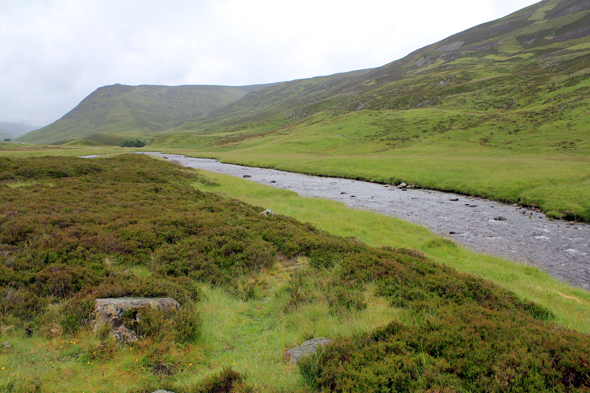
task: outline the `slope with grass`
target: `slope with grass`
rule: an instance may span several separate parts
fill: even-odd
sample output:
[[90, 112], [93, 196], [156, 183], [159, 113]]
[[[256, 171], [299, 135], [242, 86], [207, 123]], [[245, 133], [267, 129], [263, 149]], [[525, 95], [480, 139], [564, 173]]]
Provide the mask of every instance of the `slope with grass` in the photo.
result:
[[[4, 158], [0, 161], [1, 188], [0, 247], [5, 262], [0, 267], [0, 339], [9, 344], [0, 348], [0, 389], [13, 392], [38, 391], [151, 391], [161, 387], [178, 392], [204, 392], [223, 385], [227, 391], [366, 391], [392, 388], [401, 392], [506, 390], [586, 392], [590, 387], [588, 357], [590, 337], [556, 325], [552, 311], [487, 281], [442, 266], [418, 251], [391, 247], [373, 248], [354, 238], [338, 237], [286, 216], [259, 215], [263, 208], [194, 189], [190, 184], [224, 190], [222, 184], [203, 174], [144, 156], [132, 155], [90, 161], [68, 157]], [[89, 316], [97, 296], [174, 296], [184, 307], [170, 318], [144, 309], [135, 328], [141, 340], [120, 347], [104, 329], [90, 331]], [[319, 335], [337, 339], [319, 358], [302, 363], [299, 369], [281, 358], [282, 351], [304, 340]], [[466, 329], [456, 330], [457, 322]]]
[[[418, 50], [399, 60], [378, 68], [337, 75], [287, 82], [249, 95], [218, 112], [200, 119], [190, 120], [168, 132], [188, 132], [199, 133], [251, 128], [255, 130], [267, 127], [269, 123], [290, 124], [319, 112], [324, 112], [332, 116], [367, 109], [371, 110], [390, 109], [399, 110], [429, 108], [454, 109], [462, 113], [479, 112], [502, 120], [503, 116], [527, 109], [528, 115], [557, 115], [561, 119], [565, 117], [577, 117], [574, 110], [586, 107], [588, 68], [588, 54], [590, 50], [588, 25], [590, 8], [585, 0], [546, 0], [505, 17], [480, 25]], [[533, 128], [540, 128], [549, 120], [543, 118], [534, 120]], [[491, 119], [478, 119], [466, 129], [474, 128]]]
[[84, 99], [78, 106], [54, 123], [20, 138], [20, 141], [39, 143], [49, 143], [84, 138], [106, 144], [117, 144], [123, 138], [132, 138], [146, 136], [171, 127], [188, 119], [201, 116], [220, 109], [249, 93], [265, 86], [261, 85], [239, 87], [221, 86], [155, 86], [151, 85], [131, 86], [116, 84], [116, 85], [101, 87]]
[[[416, 51], [402, 59], [376, 69], [350, 75], [334, 88], [326, 85], [326, 95], [311, 95], [306, 86], [318, 83], [315, 79], [291, 82], [253, 93], [233, 104], [224, 118], [223, 112], [186, 122], [153, 141], [151, 148], [178, 148], [192, 155], [218, 158], [231, 162], [333, 176], [341, 176], [386, 182], [407, 182], [430, 188], [464, 193], [540, 207], [551, 216], [590, 221], [590, 167], [587, 162], [590, 151], [590, 30], [590, 6], [583, 0], [546, 0], [508, 16], [473, 28]], [[287, 89], [295, 93], [285, 100], [281, 92]]]

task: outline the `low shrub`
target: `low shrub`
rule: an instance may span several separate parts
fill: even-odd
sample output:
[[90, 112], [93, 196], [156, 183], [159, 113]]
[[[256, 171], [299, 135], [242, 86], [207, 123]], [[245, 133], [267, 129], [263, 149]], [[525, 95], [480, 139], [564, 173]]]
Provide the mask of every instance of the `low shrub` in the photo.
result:
[[190, 308], [186, 308], [175, 312], [173, 319], [173, 329], [175, 341], [179, 343], [188, 343], [196, 341], [200, 337], [201, 329], [201, 320], [196, 310]]
[[125, 140], [120, 142], [119, 146], [122, 147], [144, 147], [146, 144], [146, 142], [138, 139], [133, 140], [131, 139], [129, 140]]
[[461, 306], [448, 305], [431, 307], [428, 313], [417, 313], [413, 324], [401, 324], [396, 322], [370, 333], [352, 338], [338, 340], [327, 348], [312, 374], [308, 363], [299, 367], [307, 367], [304, 372], [315, 376], [315, 382], [320, 390], [340, 392], [380, 392], [386, 387], [392, 391], [405, 392], [422, 392], [446, 389], [453, 391], [505, 391], [509, 392], [532, 391], [580, 392], [590, 390], [590, 364], [586, 360], [590, 354], [590, 337], [561, 329], [556, 331], [554, 327], [534, 320], [524, 312], [507, 313], [481, 308], [474, 304]]
[[188, 389], [186, 393], [228, 393], [235, 392], [236, 387], [245, 380], [243, 375], [229, 367], [228, 367], [216, 374], [212, 375], [207, 378], [199, 385]]
[[89, 325], [95, 305], [95, 299], [85, 296], [77, 296], [70, 299], [60, 306], [60, 318], [59, 322], [65, 334], [72, 334], [78, 332], [83, 327]]

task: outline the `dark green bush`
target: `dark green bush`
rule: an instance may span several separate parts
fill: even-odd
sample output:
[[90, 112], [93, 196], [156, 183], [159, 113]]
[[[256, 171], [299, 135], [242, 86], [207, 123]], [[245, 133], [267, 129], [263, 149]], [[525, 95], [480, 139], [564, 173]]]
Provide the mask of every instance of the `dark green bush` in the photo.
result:
[[127, 329], [132, 330], [138, 338], [152, 338], [157, 341], [162, 339], [166, 335], [171, 333], [173, 329], [172, 312], [165, 312], [158, 308], [157, 308], [147, 306], [128, 310], [123, 315], [123, 323]]
[[119, 146], [122, 147], [142, 147], [146, 145], [146, 142], [138, 139], [133, 139], [135, 140], [129, 139], [131, 140], [125, 140], [121, 142]]
[[0, 287], [0, 318], [11, 316], [24, 320], [30, 321], [43, 312], [47, 306], [48, 302], [48, 298], [41, 298], [26, 288], [16, 288], [9, 286]]
[[199, 385], [192, 388], [188, 389], [188, 393], [230, 393], [235, 391], [234, 388], [246, 379], [238, 372], [229, 367], [227, 367], [217, 374], [212, 375], [207, 378]]
[[590, 363], [585, 360], [590, 353], [590, 338], [565, 330], [555, 330], [553, 326], [535, 321], [524, 312], [507, 313], [484, 309], [473, 304], [460, 306], [455, 305], [433, 306], [427, 314], [416, 314], [417, 323], [405, 325], [394, 323], [366, 335], [360, 335], [353, 339], [342, 339], [327, 348], [313, 374], [308, 368], [305, 372], [315, 375], [315, 382], [320, 390], [343, 392], [380, 392], [386, 388], [398, 392], [422, 392], [446, 389], [453, 391], [512, 392], [531, 391], [581, 392], [590, 390]]
[[193, 342], [199, 338], [200, 334], [201, 321], [196, 311], [192, 309], [185, 309], [187, 308], [175, 312], [173, 320], [174, 324], [173, 328], [175, 341], [181, 343], [188, 343]]
[[94, 312], [95, 303], [94, 299], [90, 297], [76, 296], [61, 305], [60, 312], [61, 310], [61, 317], [59, 322], [63, 329], [64, 333], [69, 334], [76, 333], [83, 327], [87, 326], [90, 322], [93, 310]]

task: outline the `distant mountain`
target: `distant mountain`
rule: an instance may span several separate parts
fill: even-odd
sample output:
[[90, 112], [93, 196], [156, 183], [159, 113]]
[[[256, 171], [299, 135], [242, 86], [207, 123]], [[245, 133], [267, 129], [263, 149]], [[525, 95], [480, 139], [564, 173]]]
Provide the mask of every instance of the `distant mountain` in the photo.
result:
[[4, 122], [0, 122], [0, 141], [4, 141], [7, 137], [8, 138], [14, 139], [23, 135], [29, 132], [37, 129], [39, 127], [35, 127], [22, 124], [8, 123]]
[[231, 104], [248, 93], [264, 87], [263, 85], [236, 87], [222, 86], [154, 86], [150, 85], [132, 86], [117, 84], [99, 88], [87, 97], [77, 106], [56, 122], [20, 138], [20, 141], [39, 143], [51, 143], [83, 138], [99, 139], [102, 144], [105, 140], [109, 143], [127, 137], [140, 137], [170, 128], [188, 119], [202, 116]]

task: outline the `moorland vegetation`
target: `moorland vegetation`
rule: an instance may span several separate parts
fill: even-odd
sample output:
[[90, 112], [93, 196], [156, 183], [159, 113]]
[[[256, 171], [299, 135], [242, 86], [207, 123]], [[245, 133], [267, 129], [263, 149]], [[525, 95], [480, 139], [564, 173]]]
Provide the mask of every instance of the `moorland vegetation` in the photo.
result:
[[[95, 160], [66, 157], [3, 158], [0, 162], [1, 198], [0, 244], [3, 258], [0, 287], [0, 335], [9, 344], [0, 351], [0, 387], [6, 391], [61, 391], [74, 388], [91, 391], [148, 391], [162, 386], [178, 392], [208, 391], [223, 385], [227, 391], [421, 391], [522, 391], [581, 392], [590, 390], [589, 336], [555, 325], [551, 311], [487, 281], [438, 264], [416, 250], [369, 247], [357, 239], [338, 237], [285, 216], [259, 214], [265, 209], [193, 188], [192, 183], [218, 188], [216, 181], [200, 173], [137, 154]], [[89, 325], [95, 298], [128, 296], [172, 296], [180, 302], [183, 310], [168, 318], [155, 311], [144, 310], [137, 331], [142, 340], [120, 346], [103, 328], [93, 333]], [[280, 357], [289, 346], [318, 335], [331, 335], [336, 341], [317, 356], [301, 362], [298, 369]]]

